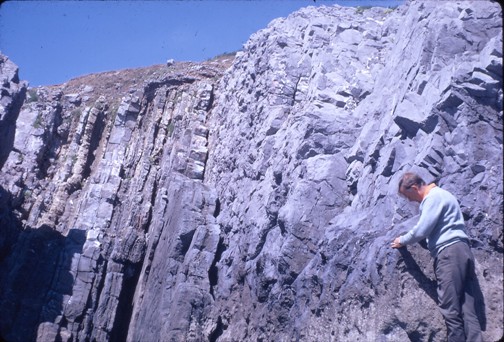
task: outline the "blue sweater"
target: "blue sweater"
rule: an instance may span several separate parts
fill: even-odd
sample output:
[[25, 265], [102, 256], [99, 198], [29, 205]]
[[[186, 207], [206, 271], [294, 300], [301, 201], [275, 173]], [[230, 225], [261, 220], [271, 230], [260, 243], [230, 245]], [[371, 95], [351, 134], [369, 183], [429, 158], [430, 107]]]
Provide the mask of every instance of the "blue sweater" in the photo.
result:
[[418, 223], [407, 233], [400, 237], [400, 244], [405, 245], [412, 244], [426, 238], [429, 250], [432, 256], [436, 257], [443, 248], [458, 241], [465, 240], [469, 240], [466, 232], [462, 213], [457, 200], [451, 193], [438, 187], [433, 187], [422, 201], [419, 208], [421, 213]]

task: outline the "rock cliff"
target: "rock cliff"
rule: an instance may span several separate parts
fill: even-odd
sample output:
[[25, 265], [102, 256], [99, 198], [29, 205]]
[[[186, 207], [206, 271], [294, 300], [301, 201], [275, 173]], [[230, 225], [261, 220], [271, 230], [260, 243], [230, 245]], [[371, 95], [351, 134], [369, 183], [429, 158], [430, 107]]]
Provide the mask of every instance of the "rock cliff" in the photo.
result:
[[389, 247], [391, 240], [414, 225], [419, 209], [397, 196], [397, 182], [404, 171], [413, 170], [454, 193], [460, 201], [477, 262], [478, 284], [478, 313], [486, 341], [496, 341], [503, 335], [502, 42], [502, 10], [491, 1], [412, 2], [395, 9], [330, 7], [304, 8], [254, 34], [236, 56], [223, 56], [201, 63], [171, 62], [167, 65], [84, 76], [58, 86], [31, 88], [19, 80], [15, 64], [1, 56], [0, 165], [0, 336], [7, 341], [444, 341], [445, 326], [436, 306], [436, 290], [430, 255], [418, 245], [395, 251]]

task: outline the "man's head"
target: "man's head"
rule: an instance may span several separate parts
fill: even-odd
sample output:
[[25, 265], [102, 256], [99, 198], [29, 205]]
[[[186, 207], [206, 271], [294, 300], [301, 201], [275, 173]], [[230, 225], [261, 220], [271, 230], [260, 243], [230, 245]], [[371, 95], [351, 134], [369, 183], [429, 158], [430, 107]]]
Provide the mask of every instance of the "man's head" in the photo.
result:
[[426, 184], [424, 180], [419, 176], [414, 173], [408, 172], [404, 174], [399, 182], [399, 193], [404, 196], [410, 201], [421, 202], [423, 198], [423, 188]]

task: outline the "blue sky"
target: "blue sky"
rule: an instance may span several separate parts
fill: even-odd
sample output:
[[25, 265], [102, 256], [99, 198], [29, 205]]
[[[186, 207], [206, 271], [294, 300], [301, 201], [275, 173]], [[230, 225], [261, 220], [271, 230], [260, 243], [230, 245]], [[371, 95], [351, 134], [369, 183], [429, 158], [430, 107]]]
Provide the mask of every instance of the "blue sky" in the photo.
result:
[[60, 84], [78, 76], [99, 72], [162, 64], [168, 59], [179, 61], [202, 61], [223, 53], [240, 50], [251, 34], [267, 26], [270, 21], [279, 17], [285, 17], [302, 7], [338, 4], [342, 6], [396, 6], [402, 4], [404, 0], [276, 0], [253, 0], [130, 1], [6, 1], [0, 5], [0, 51], [20, 68], [20, 78], [29, 82], [30, 86]]

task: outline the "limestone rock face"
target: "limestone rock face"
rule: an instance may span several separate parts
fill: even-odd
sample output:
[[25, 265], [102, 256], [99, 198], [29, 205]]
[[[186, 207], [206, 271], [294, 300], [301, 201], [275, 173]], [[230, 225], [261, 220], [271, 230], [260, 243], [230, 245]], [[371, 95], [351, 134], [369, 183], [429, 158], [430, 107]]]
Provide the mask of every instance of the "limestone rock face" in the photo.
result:
[[[213, 87], [232, 59], [196, 63], [177, 63], [168, 69], [164, 66], [94, 75], [71, 81], [61, 86], [31, 89], [27, 92], [37, 99], [25, 101], [18, 119], [14, 146], [2, 170], [1, 179], [3, 201], [2, 215], [9, 224], [3, 227], [15, 236], [1, 246], [9, 250], [1, 260], [0, 332], [7, 341], [50, 340], [125, 340], [131, 327], [131, 336], [142, 336], [141, 340], [161, 340], [179, 326], [160, 330], [156, 322], [168, 322], [161, 294], [169, 284], [187, 283], [179, 278], [180, 261], [195, 253], [195, 258], [209, 258], [207, 269], [212, 265], [213, 255], [210, 251], [219, 240], [219, 227], [214, 223], [215, 191], [202, 182], [207, 155], [208, 130], [205, 120], [213, 100]], [[189, 249], [192, 240], [201, 239], [200, 254]], [[167, 278], [171, 272], [174, 277], [159, 288], [158, 280]], [[152, 333], [144, 327], [145, 321], [159, 330]], [[194, 264], [200, 270], [205, 270], [202, 261]], [[154, 303], [160, 304], [159, 311], [154, 311]], [[138, 322], [141, 328], [139, 333], [133, 322]], [[150, 319], [153, 314], [158, 321]]]
[[[0, 53], [0, 86], [1, 86], [0, 99], [0, 171], [13, 149], [16, 129], [16, 121], [19, 115], [20, 109], [25, 98], [27, 85], [19, 80], [17, 66], [5, 56]], [[21, 227], [12, 211], [15, 206], [19, 205], [20, 201], [18, 198], [12, 198], [11, 194], [3, 188], [3, 177], [0, 183], [0, 264], [12, 252], [13, 246], [17, 240], [18, 232]]]
[[501, 337], [502, 295], [502, 74], [501, 12], [498, 4], [474, 2], [419, 2], [390, 13], [385, 9], [370, 9], [361, 14], [350, 8], [305, 9], [274, 23], [251, 38], [221, 83], [227, 91], [219, 91], [211, 122], [210, 157], [207, 166], [208, 182], [216, 187], [222, 208], [217, 220], [225, 233], [218, 267], [215, 314], [223, 323], [222, 340], [381, 341], [444, 341], [445, 335], [443, 320], [436, 309], [434, 280], [429, 253], [415, 247], [399, 252], [388, 248], [391, 240], [414, 225], [416, 208], [397, 197], [397, 182], [404, 171], [413, 170], [453, 192], [460, 199], [477, 258], [485, 309], [481, 314], [489, 341]]
[[397, 183], [403, 172], [413, 170], [458, 196], [478, 265], [478, 313], [486, 341], [498, 340], [503, 334], [502, 56], [502, 9], [491, 1], [433, 2], [411, 2], [395, 10], [382, 8], [308, 7], [276, 21], [253, 35], [234, 59], [225, 56], [202, 63], [179, 63], [86, 76], [59, 86], [27, 89], [11, 72], [16, 66], [2, 67], [2, 103], [17, 96], [24, 105], [4, 106], [2, 116], [16, 119], [16, 134], [7, 149], [0, 175], [0, 336], [8, 341], [429, 341], [445, 341], [445, 325], [436, 305], [436, 289], [430, 254], [418, 245], [393, 251], [389, 242], [415, 225], [418, 208], [397, 196]]
[[0, 53], [0, 85], [1, 89], [0, 100], [0, 135], [2, 138], [2, 142], [0, 145], [0, 169], [1, 169], [12, 149], [15, 133], [16, 121], [19, 114], [20, 108], [24, 100], [27, 84], [23, 82], [20, 82], [18, 74], [18, 67], [5, 56]]

